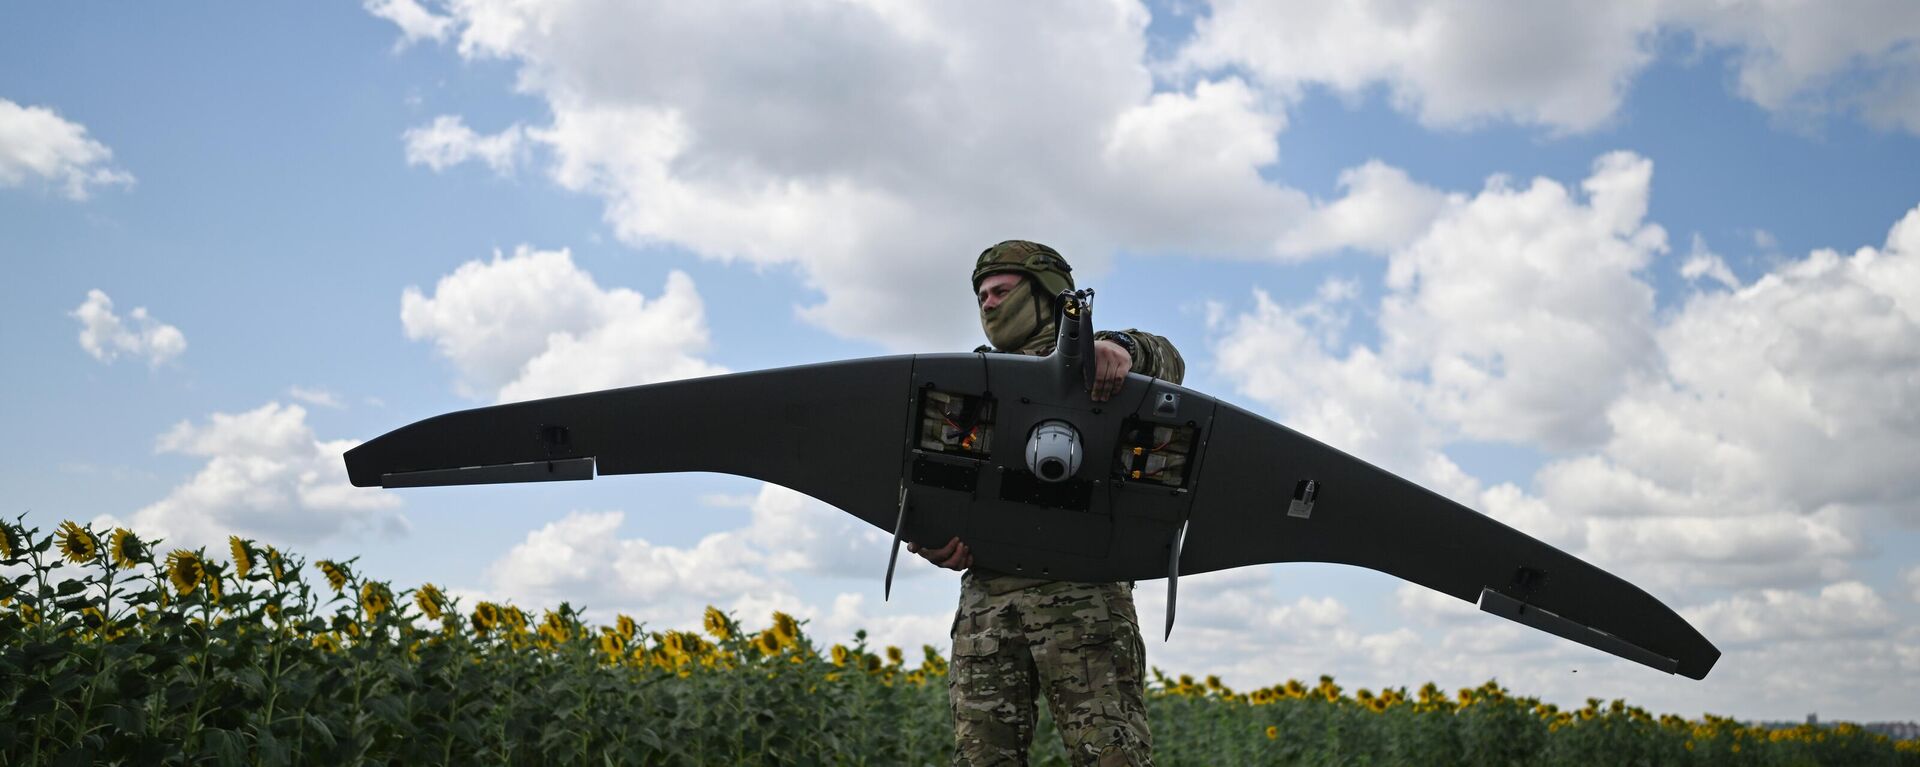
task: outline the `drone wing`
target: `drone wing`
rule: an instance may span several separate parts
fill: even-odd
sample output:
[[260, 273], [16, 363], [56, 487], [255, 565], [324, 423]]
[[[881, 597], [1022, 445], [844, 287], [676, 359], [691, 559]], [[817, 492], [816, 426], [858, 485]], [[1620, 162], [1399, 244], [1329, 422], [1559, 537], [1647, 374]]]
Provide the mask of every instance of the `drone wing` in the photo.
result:
[[1223, 402], [1216, 407], [1187, 527], [1179, 571], [1197, 573], [1262, 563], [1313, 561], [1349, 564], [1384, 572], [1478, 605], [1483, 610], [1592, 647], [1672, 673], [1702, 680], [1721, 653], [1672, 609], [1630, 583], [1444, 497], [1273, 422]]
[[[940, 542], [955, 534], [970, 542], [977, 566], [1067, 580], [1108, 581], [1168, 577], [1170, 595], [1179, 575], [1266, 563], [1324, 561], [1368, 567], [1477, 604], [1485, 611], [1672, 673], [1703, 679], [1720, 653], [1676, 613], [1634, 585], [1435, 493], [1251, 413], [1189, 389], [1135, 375], [1114, 403], [1089, 402], [1070, 354], [1044, 359], [1006, 355], [922, 355], [873, 358], [670, 382], [454, 412], [408, 425], [348, 451], [345, 459], [354, 485], [396, 487], [581, 479], [613, 474], [697, 471], [728, 473], [784, 485], [856, 515], [901, 540]], [[1027, 436], [1042, 422], [1070, 423], [1084, 441], [1085, 465], [1077, 477], [1051, 485], [1034, 479], [1024, 458]], [[945, 445], [942, 408], [968, 402], [962, 422], [994, 423], [997, 445]], [[1178, 477], [1140, 465], [1171, 445], [1185, 471]]]
[[898, 500], [900, 443], [906, 436], [912, 356], [873, 358], [684, 380], [480, 408], [441, 415], [407, 425], [348, 451], [344, 458], [355, 486], [411, 487], [592, 478], [599, 475], [695, 471], [727, 473], [764, 480], [803, 492], [888, 530], [893, 529]]

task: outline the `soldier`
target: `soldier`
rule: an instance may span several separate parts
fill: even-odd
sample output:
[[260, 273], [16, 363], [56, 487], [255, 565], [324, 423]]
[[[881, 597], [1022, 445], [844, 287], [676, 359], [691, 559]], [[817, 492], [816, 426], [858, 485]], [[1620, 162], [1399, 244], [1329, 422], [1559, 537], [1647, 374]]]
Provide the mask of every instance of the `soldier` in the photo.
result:
[[[909, 547], [938, 566], [965, 572], [952, 634], [949, 692], [956, 730], [955, 765], [1025, 764], [1035, 725], [1037, 695], [1043, 694], [1074, 765], [1150, 765], [1151, 743], [1144, 701], [1144, 650], [1129, 583], [1077, 583], [1016, 576], [972, 567], [971, 551], [957, 537], [938, 548]], [[1037, 243], [1010, 239], [982, 252], [972, 277], [989, 345], [975, 351], [1048, 355], [1056, 343], [1055, 296], [1074, 285], [1070, 267], [1056, 250]], [[1102, 401], [1118, 393], [1130, 371], [1180, 383], [1185, 362], [1166, 338], [1131, 329], [1095, 333], [1096, 381], [1091, 397]]]

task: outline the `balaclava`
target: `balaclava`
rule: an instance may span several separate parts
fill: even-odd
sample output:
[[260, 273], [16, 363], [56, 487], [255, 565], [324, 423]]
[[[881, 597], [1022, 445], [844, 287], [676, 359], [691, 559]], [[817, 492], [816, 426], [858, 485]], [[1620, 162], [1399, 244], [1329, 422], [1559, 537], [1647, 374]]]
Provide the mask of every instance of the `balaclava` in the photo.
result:
[[992, 346], [1002, 351], [1039, 355], [1050, 353], [1056, 340], [1057, 324], [1054, 314], [1054, 298], [1060, 291], [1073, 288], [1071, 268], [1056, 250], [1042, 244], [1018, 240], [1009, 240], [986, 249], [977, 260], [972, 282], [976, 290], [981, 280], [988, 275], [1003, 272], [1019, 273], [1025, 278], [992, 309], [982, 309], [981, 317], [982, 326]]

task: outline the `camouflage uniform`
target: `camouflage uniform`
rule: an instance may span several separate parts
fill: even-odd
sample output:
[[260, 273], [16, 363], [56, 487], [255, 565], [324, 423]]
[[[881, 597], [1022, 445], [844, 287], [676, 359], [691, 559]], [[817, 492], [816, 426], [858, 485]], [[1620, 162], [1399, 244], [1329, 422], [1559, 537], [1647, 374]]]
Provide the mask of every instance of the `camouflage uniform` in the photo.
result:
[[[1151, 740], [1144, 702], [1144, 649], [1129, 583], [1085, 583], [1045, 580], [973, 568], [966, 572], [952, 631], [953, 650], [949, 674], [949, 693], [956, 731], [955, 765], [1025, 764], [1036, 721], [1036, 696], [1044, 694], [1069, 756], [1075, 765], [1151, 765]], [[1051, 247], [1011, 240], [983, 252], [973, 282], [995, 271], [1019, 271], [1036, 281], [1048, 297], [1073, 284], [1066, 263]], [[1135, 342], [1132, 371], [1180, 383], [1185, 363], [1166, 338], [1128, 329]], [[1014, 353], [1045, 355], [1052, 352], [1057, 328], [1049, 318]], [[983, 346], [977, 352], [1000, 351]]]

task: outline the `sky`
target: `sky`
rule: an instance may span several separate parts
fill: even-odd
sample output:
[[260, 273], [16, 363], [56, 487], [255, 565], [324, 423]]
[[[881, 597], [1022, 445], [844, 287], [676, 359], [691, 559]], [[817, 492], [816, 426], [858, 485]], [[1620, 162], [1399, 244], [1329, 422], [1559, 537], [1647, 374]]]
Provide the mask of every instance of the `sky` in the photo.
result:
[[709, 603], [760, 626], [776, 608], [802, 616], [815, 638], [946, 647], [959, 578], [914, 559], [883, 601], [888, 535], [801, 494], [738, 477], [691, 474], [409, 491], [351, 488], [340, 453], [391, 429], [441, 412], [566, 393], [855, 357], [972, 349], [981, 337], [966, 278], [980, 249], [1010, 237], [1052, 244], [1099, 293], [1099, 324], [1165, 334], [1186, 357], [1187, 382], [1440, 492], [1640, 585], [1687, 618], [1725, 653], [1706, 681], [1667, 675], [1480, 613], [1471, 605], [1363, 568], [1287, 563], [1188, 577], [1171, 641], [1158, 639], [1164, 581], [1138, 584], [1149, 664], [1248, 688], [1328, 673], [1352, 687], [1501, 684], [1563, 704], [1617, 696], [1656, 711], [1760, 719], [1920, 720], [1920, 650], [1920, 181], [1920, 7], [1908, 2], [1273, 2], [895, 3], [876, 0], [687, 3], [368, 0], [363, 5], [8, 6], [0, 24], [0, 351], [9, 396], [0, 400], [0, 510], [47, 531], [69, 518], [220, 551], [229, 533], [356, 566], [403, 589], [429, 581], [460, 596], [632, 614], [654, 628], [693, 627]]

